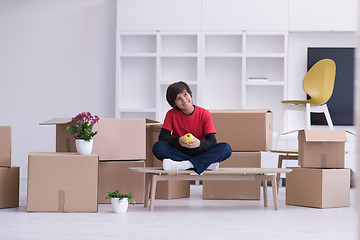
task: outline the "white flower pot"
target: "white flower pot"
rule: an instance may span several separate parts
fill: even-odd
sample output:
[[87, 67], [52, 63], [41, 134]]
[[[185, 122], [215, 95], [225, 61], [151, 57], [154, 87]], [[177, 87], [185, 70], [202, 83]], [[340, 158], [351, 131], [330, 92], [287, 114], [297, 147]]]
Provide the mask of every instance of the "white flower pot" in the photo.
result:
[[111, 205], [113, 209], [114, 212], [117, 213], [126, 213], [126, 212], [128, 208], [128, 198], [124, 198], [119, 201], [119, 198], [111, 198]]
[[89, 142], [82, 139], [76, 139], [76, 146], [77, 152], [81, 155], [87, 155], [91, 154], [93, 146], [93, 140], [92, 138]]

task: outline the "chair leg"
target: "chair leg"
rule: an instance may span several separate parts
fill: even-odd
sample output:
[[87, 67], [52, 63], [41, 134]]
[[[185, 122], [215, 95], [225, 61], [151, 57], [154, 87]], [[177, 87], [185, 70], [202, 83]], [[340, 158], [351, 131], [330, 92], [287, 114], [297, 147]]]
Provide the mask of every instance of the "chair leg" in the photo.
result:
[[[282, 163], [284, 158], [285, 158], [287, 157], [283, 155], [279, 155], [278, 162], [278, 168], [282, 168]], [[277, 173], [276, 178], [277, 187], [277, 191], [279, 191], [279, 190], [281, 175], [280, 173]]]
[[306, 117], [305, 121], [306, 125], [305, 124], [305, 129], [311, 129], [311, 116], [310, 103], [306, 103]]
[[323, 104], [322, 106], [323, 110], [325, 116], [330, 129], [334, 129], [334, 128], [330, 114], [328, 110], [327, 104]]

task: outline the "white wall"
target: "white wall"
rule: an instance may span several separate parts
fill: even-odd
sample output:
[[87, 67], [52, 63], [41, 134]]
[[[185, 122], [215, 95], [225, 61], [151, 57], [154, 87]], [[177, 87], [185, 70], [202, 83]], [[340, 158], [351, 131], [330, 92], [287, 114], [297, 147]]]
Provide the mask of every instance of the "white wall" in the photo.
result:
[[89, 111], [102, 117], [114, 117], [115, 101], [115, 41], [116, 19], [116, 0], [0, 0], [0, 125], [12, 125], [12, 165], [21, 167], [21, 177], [26, 177], [27, 167], [27, 156], [30, 151], [55, 151], [55, 126], [39, 126], [39, 123], [55, 117], [71, 117], [82, 111]]
[[[307, 71], [307, 51], [308, 47], [357, 47], [357, 36], [355, 32], [289, 32], [288, 51], [288, 99], [306, 99], [306, 94], [302, 87], [302, 83]], [[306, 118], [300, 113], [296, 113], [295, 111], [291, 111], [289, 115], [289, 124], [288, 129], [298, 129], [304, 127], [302, 119]]]

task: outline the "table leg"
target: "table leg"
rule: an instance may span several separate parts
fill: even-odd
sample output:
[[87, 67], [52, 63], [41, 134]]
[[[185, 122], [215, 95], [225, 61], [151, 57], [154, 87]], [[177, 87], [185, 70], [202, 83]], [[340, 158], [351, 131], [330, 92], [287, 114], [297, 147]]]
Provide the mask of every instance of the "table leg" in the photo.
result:
[[272, 186], [273, 198], [274, 206], [274, 210], [278, 210], [278, 194], [276, 180], [275, 175], [272, 175], [271, 178]]
[[[277, 173], [276, 177], [277, 187], [277, 191], [279, 190], [280, 182], [281, 173]], [[283, 155], [279, 155], [278, 162], [278, 168], [282, 168], [282, 164], [284, 157]]]
[[152, 211], [154, 208], [154, 203], [156, 191], [157, 177], [159, 176], [155, 175], [152, 175], [151, 183], [150, 202], [150, 209], [148, 210]]
[[151, 174], [149, 173], [145, 173], [145, 190], [144, 203], [144, 207], [148, 207], [149, 205], [150, 190], [151, 182]]
[[263, 193], [264, 203], [264, 207], [267, 207], [268, 205], [267, 189], [267, 182], [266, 180], [262, 180], [263, 188]]

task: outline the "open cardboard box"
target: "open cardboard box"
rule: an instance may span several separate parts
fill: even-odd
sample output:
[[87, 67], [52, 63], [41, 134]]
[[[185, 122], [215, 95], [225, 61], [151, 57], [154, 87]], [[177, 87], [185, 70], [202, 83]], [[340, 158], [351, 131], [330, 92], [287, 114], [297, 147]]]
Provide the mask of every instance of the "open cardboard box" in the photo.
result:
[[344, 168], [346, 134], [345, 130], [300, 130], [298, 133], [298, 165], [302, 167], [317, 168]]
[[[137, 160], [146, 158], [146, 123], [154, 123], [155, 121], [147, 119], [131, 119], [109, 118], [101, 118], [98, 123], [94, 125], [94, 131], [98, 131], [98, 134], [94, 136], [94, 144], [92, 153], [99, 154], [99, 161], [106, 160]], [[66, 131], [66, 127], [70, 124], [72, 118], [54, 118], [50, 120], [39, 124], [42, 125], [56, 125], [56, 152], [76, 152], [75, 141], [74, 137]]]
[[269, 110], [258, 110], [210, 110], [216, 131], [216, 137], [218, 142], [226, 142], [230, 144], [233, 152], [242, 151], [267, 151], [272, 149], [273, 129], [273, 113]]

